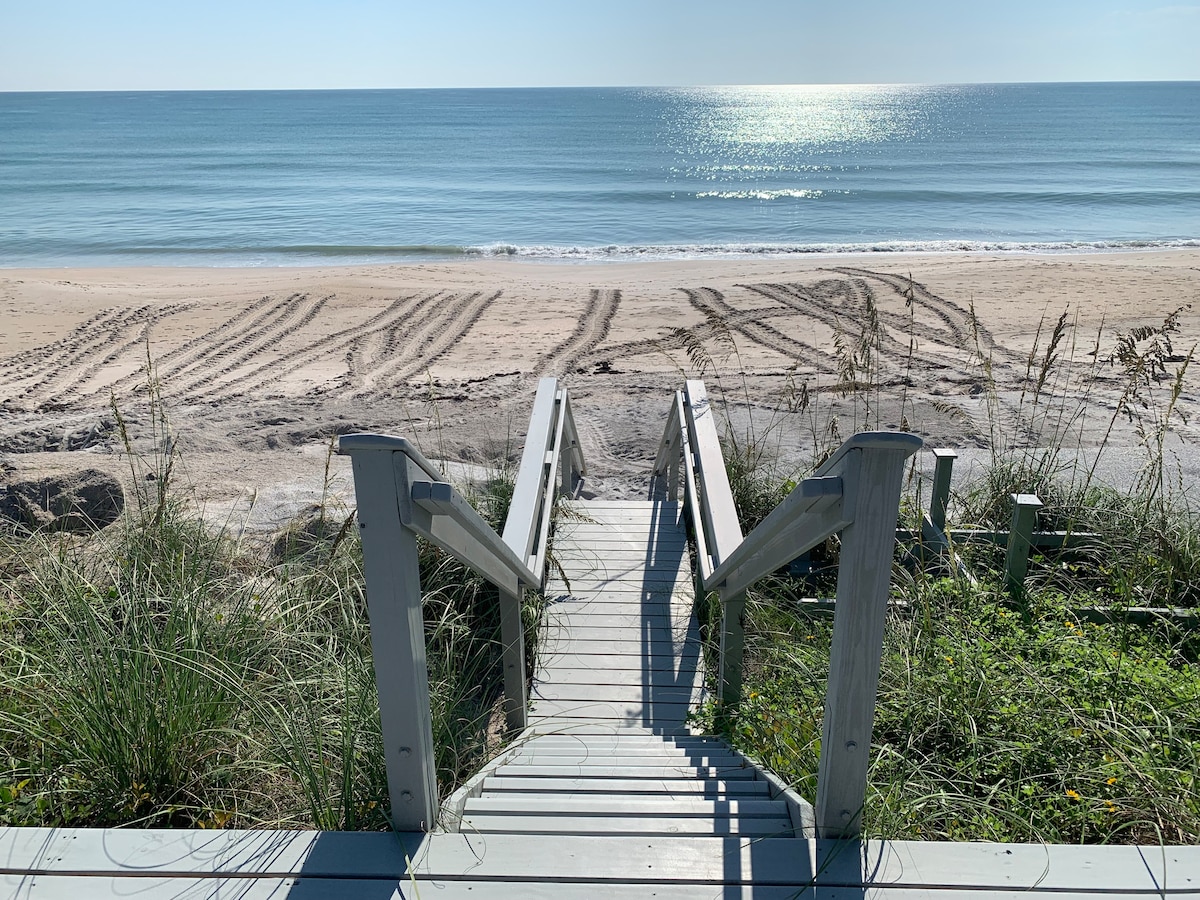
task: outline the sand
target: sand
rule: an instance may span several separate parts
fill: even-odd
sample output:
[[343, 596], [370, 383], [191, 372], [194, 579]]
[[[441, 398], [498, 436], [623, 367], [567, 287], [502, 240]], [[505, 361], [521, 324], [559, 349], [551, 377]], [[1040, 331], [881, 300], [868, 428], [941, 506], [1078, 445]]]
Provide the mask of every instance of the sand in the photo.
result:
[[[430, 456], [470, 464], [518, 456], [537, 379], [558, 375], [570, 389], [592, 477], [587, 489], [603, 497], [641, 494], [673, 391], [701, 371], [713, 392], [722, 393], [738, 433], [750, 428], [787, 465], [802, 467], [835, 418], [842, 435], [861, 427], [910, 428], [936, 446], [983, 448], [1045, 442], [1050, 426], [1069, 425], [1069, 440], [1087, 447], [1103, 439], [1125, 385], [1120, 366], [1106, 363], [1118, 336], [1182, 308], [1170, 368], [1175, 369], [1200, 337], [1200, 250], [1074, 255], [882, 255], [584, 264], [497, 260], [337, 268], [0, 270], [0, 471], [20, 473], [95, 467], [130, 477], [110, 403], [115, 401], [143, 450], [147, 445], [146, 360], [152, 359], [188, 480], [211, 514], [248, 518], [263, 528], [323, 493], [330, 435], [362, 429], [416, 437]], [[1026, 377], [1031, 348], [1042, 360], [1051, 328], [1063, 311], [1071, 322], [1037, 407], [1029, 403], [1036, 380]], [[1185, 446], [1197, 435], [1195, 379], [1187, 378], [1174, 438]], [[1118, 415], [1110, 442], [1136, 449], [1137, 426]], [[347, 494], [346, 461], [332, 460], [333, 490]], [[836, 388], [851, 375], [870, 389], [848, 396]], [[872, 316], [877, 337], [862, 344]], [[806, 384], [811, 404], [798, 411]]]

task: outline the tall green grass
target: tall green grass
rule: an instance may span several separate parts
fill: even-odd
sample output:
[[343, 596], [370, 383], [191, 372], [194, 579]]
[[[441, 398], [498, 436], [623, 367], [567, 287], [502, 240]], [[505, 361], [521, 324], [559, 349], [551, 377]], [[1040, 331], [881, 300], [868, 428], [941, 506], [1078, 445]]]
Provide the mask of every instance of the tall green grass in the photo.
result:
[[[1168, 445], [1192, 356], [1171, 346], [1179, 325], [1177, 312], [1156, 325], [1085, 339], [1065, 315], [1037, 333], [1018, 394], [1002, 401], [989, 359], [977, 350], [977, 365], [985, 392], [991, 461], [980, 479], [955, 491], [951, 524], [1008, 528], [1011, 493], [1036, 492], [1045, 503], [1039, 528], [1094, 533], [1096, 540], [1078, 549], [1035, 556], [1024, 594], [1017, 602], [999, 588], [1003, 551], [959, 547], [982, 580], [975, 585], [898, 548], [893, 580], [895, 607], [886, 625], [864, 824], [866, 834], [885, 838], [1075, 842], [1193, 842], [1200, 831], [1200, 640], [1187, 621], [1168, 617], [1138, 622], [1120, 615], [1123, 608], [1200, 606], [1200, 515], [1172, 477]], [[703, 709], [698, 721], [771, 767], [802, 794], [814, 799], [833, 620], [816, 616], [798, 600], [813, 593], [813, 584], [777, 574], [756, 584], [747, 601], [744, 696], [736, 709]], [[835, 347], [843, 389], [862, 394], [853, 423], [813, 406], [822, 393], [805, 390], [803, 404], [786, 403], [770, 427], [796, 427], [796, 411], [808, 416], [814, 467], [846, 432], [879, 425], [869, 417], [882, 401], [870, 351], [878, 345], [869, 309], [862, 315], [861, 335], [849, 325]], [[799, 476], [770, 456], [745, 452], [764, 443], [762, 433], [725, 440], [727, 472], [745, 531], [763, 519]], [[1128, 427], [1144, 451], [1145, 466], [1125, 492], [1098, 483], [1095, 463], [1081, 463], [1074, 449], [1086, 426], [1101, 436], [1095, 459], [1107, 452], [1120, 424]], [[817, 594], [831, 597], [837, 538], [818, 550], [828, 568]], [[1103, 381], [1120, 393], [1116, 405], [1098, 412], [1095, 387]], [[1112, 621], [1097, 624], [1081, 620], [1080, 607], [1107, 607]], [[912, 494], [902, 502], [902, 514], [918, 515], [920, 504]], [[710, 596], [700, 605], [711, 626], [718, 612]]]
[[[171, 480], [173, 450], [164, 420], [156, 439], [157, 457], [133, 465], [139, 489], [120, 523], [93, 535], [8, 534], [0, 543], [0, 825], [264, 826], [386, 829], [386, 780], [359, 543], [347, 513], [326, 508], [272, 548], [240, 540], [200, 519]], [[487, 760], [502, 738], [500, 631], [496, 590], [440, 551], [422, 545], [421, 570], [439, 791], [446, 795]], [[502, 473], [474, 498], [484, 516], [497, 528], [506, 516], [512, 484]]]

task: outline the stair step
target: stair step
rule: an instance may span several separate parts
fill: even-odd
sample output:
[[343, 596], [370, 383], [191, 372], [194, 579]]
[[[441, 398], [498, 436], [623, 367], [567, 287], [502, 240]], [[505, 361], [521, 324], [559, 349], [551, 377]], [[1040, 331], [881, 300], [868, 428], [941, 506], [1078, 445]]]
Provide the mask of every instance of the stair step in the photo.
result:
[[596, 816], [610, 815], [625, 816], [728, 818], [780, 817], [788, 815], [784, 801], [750, 797], [718, 800], [695, 797], [666, 798], [650, 795], [618, 796], [596, 795], [565, 796], [510, 793], [493, 796], [482, 796], [468, 799], [464, 810], [471, 815], [498, 814], [539, 815], [556, 816], [561, 814]]
[[549, 778], [553, 779], [574, 778], [652, 779], [657, 781], [686, 778], [733, 780], [753, 780], [756, 774], [754, 770], [739, 766], [735, 767], [707, 768], [686, 765], [676, 766], [653, 765], [633, 766], [626, 765], [624, 759], [617, 765], [568, 765], [506, 764], [497, 768], [495, 774], [500, 777]]
[[632, 817], [620, 816], [578, 816], [466, 815], [462, 821], [461, 830], [482, 832], [595, 835], [632, 834], [650, 835], [745, 836], [793, 836], [793, 829], [788, 816], [766, 818]]
[[511, 792], [542, 793], [648, 794], [666, 796], [702, 795], [715, 797], [728, 796], [768, 796], [768, 787], [766, 781], [687, 778], [661, 778], [657, 779], [572, 777], [540, 778], [508, 776], [496, 777], [485, 778], [482, 790], [485, 796]]
[[725, 769], [747, 767], [744, 759], [737, 755], [709, 756], [702, 755], [691, 757], [685, 755], [664, 753], [658, 754], [644, 753], [636, 755], [628, 755], [611, 752], [583, 752], [573, 754], [560, 750], [556, 752], [520, 753], [506, 760], [506, 765], [600, 767], [618, 765], [634, 768], [643, 767], [674, 767], [678, 769], [711, 768]]

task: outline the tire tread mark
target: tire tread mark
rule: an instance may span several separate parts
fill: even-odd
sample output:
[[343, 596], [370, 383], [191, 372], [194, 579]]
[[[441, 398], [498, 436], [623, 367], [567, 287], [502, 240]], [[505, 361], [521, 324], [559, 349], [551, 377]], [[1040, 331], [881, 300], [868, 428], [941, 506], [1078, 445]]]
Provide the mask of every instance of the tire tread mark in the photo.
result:
[[[226, 393], [249, 382], [263, 383], [268, 378], [278, 381], [311, 366], [316, 361], [324, 357], [343, 352], [364, 338], [384, 328], [393, 327], [397, 317], [403, 315], [405, 306], [418, 295], [406, 295], [392, 300], [385, 308], [358, 325], [346, 328], [321, 338], [310, 344], [296, 348], [275, 358], [262, 363], [255, 368], [223, 383], [222, 387]], [[325, 299], [333, 300], [336, 295], [332, 295]]]
[[535, 364], [534, 375], [539, 376], [544, 374], [563, 375], [573, 371], [607, 338], [622, 298], [620, 290], [592, 289], [583, 315], [567, 338], [554, 347]]
[[706, 315], [714, 314], [721, 317], [731, 328], [757, 344], [797, 363], [812, 365], [819, 369], [836, 371], [836, 361], [833, 355], [820, 350], [808, 343], [788, 336], [760, 320], [736, 317], [737, 310], [726, 302], [722, 293], [712, 288], [685, 289], [684, 290], [692, 306]]
[[206, 360], [223, 359], [225, 364], [216, 372], [197, 372], [191, 382], [185, 382], [180, 391], [192, 401], [216, 399], [223, 393], [224, 379], [246, 366], [254, 363], [259, 354], [276, 344], [292, 331], [302, 329], [312, 322], [327, 304], [329, 297], [313, 300], [307, 294], [290, 296], [287, 310], [283, 311], [271, 322], [256, 332], [247, 334], [231, 348], [229, 353], [211, 354]]

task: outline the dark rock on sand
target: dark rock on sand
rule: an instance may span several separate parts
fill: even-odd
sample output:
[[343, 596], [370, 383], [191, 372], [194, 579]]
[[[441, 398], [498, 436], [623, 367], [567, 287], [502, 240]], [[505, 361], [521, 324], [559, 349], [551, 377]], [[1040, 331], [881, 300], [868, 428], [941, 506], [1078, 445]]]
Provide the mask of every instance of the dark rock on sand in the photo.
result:
[[97, 530], [114, 522], [122, 513], [125, 503], [124, 493], [120, 482], [112, 476], [94, 469], [85, 469], [74, 473], [50, 476], [38, 479], [10, 480], [0, 485], [0, 518], [30, 529], [62, 531], [84, 531]]

